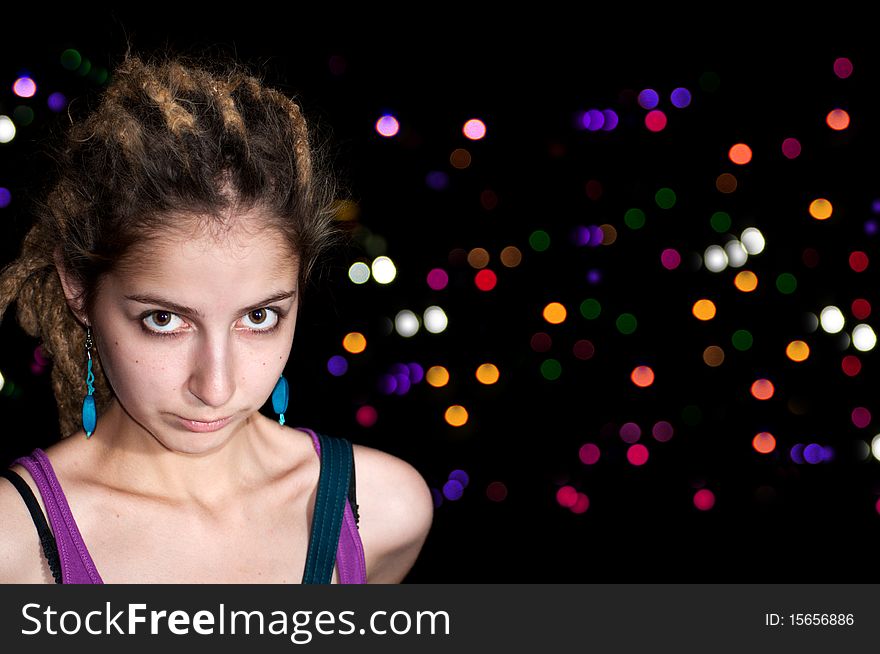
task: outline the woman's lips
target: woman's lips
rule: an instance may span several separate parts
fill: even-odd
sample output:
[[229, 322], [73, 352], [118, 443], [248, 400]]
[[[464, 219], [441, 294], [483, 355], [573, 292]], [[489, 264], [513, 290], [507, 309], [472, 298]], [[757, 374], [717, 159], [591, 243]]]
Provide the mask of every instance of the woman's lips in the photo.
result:
[[217, 431], [222, 428], [231, 420], [231, 416], [218, 421], [206, 422], [197, 421], [181, 418], [178, 415], [178, 418], [183, 427], [190, 431], [200, 433]]

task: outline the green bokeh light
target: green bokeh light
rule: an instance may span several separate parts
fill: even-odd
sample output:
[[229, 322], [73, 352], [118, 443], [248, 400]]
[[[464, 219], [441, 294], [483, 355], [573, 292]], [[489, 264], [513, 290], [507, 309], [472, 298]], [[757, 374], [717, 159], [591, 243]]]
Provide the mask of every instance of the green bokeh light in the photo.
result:
[[66, 50], [61, 54], [60, 61], [61, 65], [66, 69], [72, 71], [78, 69], [82, 61], [82, 58], [80, 54], [77, 50], [71, 48]]
[[794, 275], [790, 273], [781, 273], [776, 280], [777, 289], [784, 294], [791, 294], [797, 289], [797, 281]]
[[697, 426], [702, 420], [702, 411], [697, 405], [688, 405], [683, 408], [681, 414], [683, 422], [690, 426]]
[[13, 112], [14, 121], [17, 125], [26, 126], [30, 125], [33, 121], [34, 117], [34, 110], [27, 106], [21, 105], [15, 108]]
[[590, 298], [583, 301], [580, 305], [580, 311], [583, 317], [590, 320], [597, 318], [601, 312], [601, 306], [598, 300]]
[[545, 230], [534, 230], [529, 237], [529, 243], [533, 250], [541, 252], [547, 250], [550, 245], [550, 236]]
[[732, 219], [728, 213], [723, 211], [718, 211], [713, 214], [710, 220], [710, 223], [712, 227], [716, 232], [721, 233], [727, 232], [730, 228], [732, 223]]
[[541, 374], [545, 379], [553, 381], [560, 377], [562, 370], [560, 362], [555, 359], [551, 358], [543, 361], [540, 367]]
[[646, 219], [646, 215], [641, 209], [635, 208], [631, 208], [624, 213], [624, 220], [625, 224], [632, 229], [639, 229], [644, 226]]
[[619, 331], [624, 334], [631, 334], [637, 329], [637, 321], [635, 316], [630, 313], [623, 313], [616, 319], [616, 326]]
[[673, 207], [676, 203], [676, 194], [672, 189], [666, 187], [659, 189], [655, 195], [655, 201], [660, 208], [669, 209]]
[[753, 336], [748, 330], [740, 329], [733, 333], [731, 340], [734, 347], [741, 351], [745, 351], [751, 348], [753, 344]]

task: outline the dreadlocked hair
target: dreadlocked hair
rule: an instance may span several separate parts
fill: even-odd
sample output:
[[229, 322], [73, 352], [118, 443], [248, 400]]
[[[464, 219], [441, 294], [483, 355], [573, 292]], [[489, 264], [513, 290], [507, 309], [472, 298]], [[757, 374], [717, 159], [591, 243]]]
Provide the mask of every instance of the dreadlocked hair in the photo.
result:
[[[143, 57], [128, 50], [102, 93], [95, 109], [69, 127], [58, 145], [51, 145], [57, 168], [44, 193], [33, 200], [35, 222], [25, 237], [19, 257], [0, 271], [0, 322], [10, 303], [16, 302], [18, 322], [28, 334], [41, 340], [42, 351], [52, 359], [52, 386], [59, 412], [61, 435], [66, 437], [81, 428], [80, 410], [85, 388], [85, 330], [66, 300], [58, 270], [60, 263], [81, 289], [77, 306], [90, 316], [102, 276], [123, 266], [125, 256], [134, 245], [171, 229], [209, 228], [214, 231], [230, 228], [234, 216], [255, 209], [284, 234], [299, 262], [297, 302], [321, 258], [349, 240], [346, 226], [336, 219], [340, 186], [331, 169], [325, 148], [314, 146], [314, 130], [293, 98], [267, 85], [242, 63], [228, 58], [199, 58], [162, 52]], [[99, 351], [93, 353], [95, 400], [100, 415], [114, 397], [102, 368]]]

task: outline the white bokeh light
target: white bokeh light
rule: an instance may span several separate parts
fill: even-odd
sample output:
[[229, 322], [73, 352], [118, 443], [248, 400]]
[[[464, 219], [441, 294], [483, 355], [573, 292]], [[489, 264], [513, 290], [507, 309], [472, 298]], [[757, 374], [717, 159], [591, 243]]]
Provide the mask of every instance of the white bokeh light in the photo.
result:
[[387, 284], [394, 280], [396, 276], [396, 268], [392, 260], [386, 256], [379, 256], [374, 259], [372, 265], [372, 274], [374, 279], [381, 284]]
[[854, 327], [852, 334], [852, 345], [858, 350], [863, 352], [872, 350], [876, 346], [877, 338], [873, 329], [867, 324], [859, 324]]
[[725, 244], [725, 252], [728, 258], [728, 265], [737, 268], [745, 264], [748, 258], [748, 252], [742, 243], [736, 239], [732, 239]]
[[419, 331], [419, 321], [417, 316], [411, 310], [402, 310], [396, 315], [394, 323], [396, 331], [402, 336], [408, 338], [413, 336]]
[[704, 255], [704, 262], [707, 269], [713, 272], [720, 272], [727, 268], [728, 262], [728, 256], [724, 249], [720, 246], [716, 245], [712, 245], [707, 248]]
[[828, 333], [833, 334], [838, 333], [844, 328], [845, 320], [843, 313], [835, 306], [831, 305], [825, 307], [820, 314], [820, 323], [823, 330]]
[[448, 322], [447, 316], [442, 308], [438, 306], [430, 306], [425, 310], [423, 318], [425, 329], [431, 333], [441, 333], [447, 328]]
[[355, 262], [350, 267], [348, 273], [349, 279], [356, 284], [362, 284], [368, 281], [370, 277], [370, 268], [365, 262]]
[[761, 253], [764, 249], [766, 244], [762, 233], [757, 228], [749, 227], [742, 232], [740, 239], [749, 255], [755, 255]]
[[0, 143], [8, 143], [14, 139], [16, 132], [15, 126], [12, 120], [6, 115], [0, 115]]
[[876, 460], [880, 460], [880, 434], [876, 434], [873, 439], [871, 446], [871, 451]]

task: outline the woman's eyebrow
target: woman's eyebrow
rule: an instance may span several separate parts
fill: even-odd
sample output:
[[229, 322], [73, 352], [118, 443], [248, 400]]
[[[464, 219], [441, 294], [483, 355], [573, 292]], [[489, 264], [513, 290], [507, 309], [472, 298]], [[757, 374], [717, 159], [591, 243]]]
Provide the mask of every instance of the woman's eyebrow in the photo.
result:
[[[124, 298], [130, 300], [140, 303], [157, 305], [177, 313], [202, 318], [203, 316], [200, 312], [190, 307], [184, 306], [158, 296], [146, 294], [125, 295]], [[237, 314], [243, 314], [256, 309], [262, 308], [271, 303], [290, 298], [296, 294], [296, 290], [290, 291], [279, 291], [257, 303], [241, 308]]]

